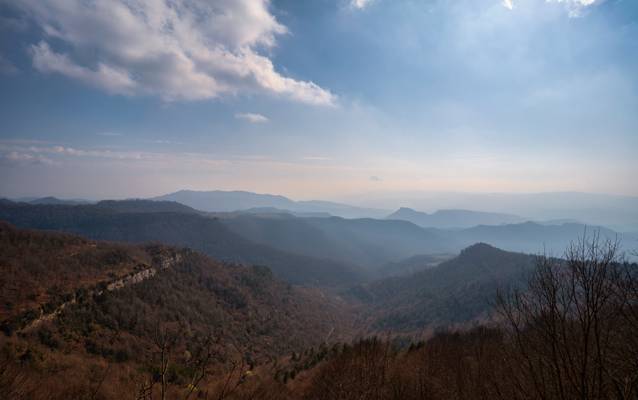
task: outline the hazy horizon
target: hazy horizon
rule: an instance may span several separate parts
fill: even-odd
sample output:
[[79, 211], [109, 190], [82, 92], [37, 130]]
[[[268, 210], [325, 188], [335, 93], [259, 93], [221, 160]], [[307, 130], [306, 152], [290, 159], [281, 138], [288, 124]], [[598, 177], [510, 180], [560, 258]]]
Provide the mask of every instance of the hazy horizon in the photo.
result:
[[[62, 193], [43, 192], [37, 191], [11, 195], [0, 192], [0, 197], [11, 200], [30, 199], [36, 199], [52, 197], [62, 200], [83, 200], [90, 201], [113, 200], [150, 199], [182, 191], [197, 192], [241, 192], [272, 196], [282, 196], [294, 201], [309, 201], [314, 200], [359, 205], [372, 202], [399, 201], [394, 199], [424, 199], [441, 196], [511, 196], [515, 197], [553, 195], [580, 195], [601, 198], [615, 198], [638, 199], [638, 195], [630, 195], [611, 193], [603, 193], [572, 191], [509, 192], [477, 191], [473, 192], [455, 191], [431, 191], [427, 190], [417, 191], [372, 191], [342, 195], [337, 195], [324, 197], [308, 195], [297, 196], [285, 193], [259, 191], [248, 188], [194, 188], [185, 187], [159, 192], [150, 192], [150, 194], [136, 194], [134, 190], [130, 194], [118, 195], [94, 196], [82, 194], [82, 192]], [[390, 209], [394, 207], [384, 207]]]
[[[255, 208], [274, 208], [290, 212], [300, 212], [321, 213], [348, 218], [386, 218], [394, 211], [400, 208], [410, 208], [420, 212], [431, 213], [443, 210], [464, 210], [500, 214], [508, 214], [522, 218], [519, 222], [526, 220], [542, 223], [549, 222], [575, 222], [592, 226], [604, 226], [620, 232], [638, 232], [638, 197], [576, 192], [501, 193], [490, 192], [427, 192], [423, 191], [366, 193], [329, 198], [309, 197], [301, 198], [280, 193], [260, 193], [244, 190], [197, 190], [183, 189], [148, 196], [135, 196], [91, 198], [86, 196], [52, 196], [64, 200], [87, 201], [141, 199], [154, 199], [175, 201], [202, 211], [220, 212], [239, 211]], [[31, 201], [51, 196], [50, 194], [19, 197], [3, 196], [12, 200]], [[348, 212], [327, 204], [320, 204], [324, 201], [355, 207]], [[303, 201], [320, 200], [319, 204], [304, 204]], [[231, 197], [217, 197], [217, 194], [231, 194]], [[178, 196], [182, 192], [188, 192], [183, 196]], [[257, 194], [259, 199], [254, 198], [253, 194]], [[235, 192], [241, 196], [234, 196]], [[285, 199], [278, 199], [281, 195]], [[289, 201], [302, 203], [295, 204]]]

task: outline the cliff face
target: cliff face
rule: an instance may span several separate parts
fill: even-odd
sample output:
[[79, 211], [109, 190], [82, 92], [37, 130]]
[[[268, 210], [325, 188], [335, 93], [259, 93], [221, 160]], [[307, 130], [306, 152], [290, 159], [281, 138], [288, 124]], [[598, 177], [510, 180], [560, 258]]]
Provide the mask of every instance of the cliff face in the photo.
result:
[[[24, 313], [25, 316], [32, 315], [38, 315], [38, 317], [30, 321], [24, 317], [22, 327], [19, 331], [30, 331], [42, 324], [43, 322], [52, 321], [56, 318], [69, 306], [77, 303], [81, 297], [85, 299], [90, 298], [94, 299], [102, 295], [106, 292], [111, 292], [135, 285], [154, 277], [161, 271], [173, 268], [183, 260], [182, 253], [189, 250], [183, 250], [179, 251], [155, 247], [148, 250], [153, 253], [152, 261], [152, 265], [144, 264], [138, 264], [134, 271], [122, 277], [110, 280], [104, 280], [88, 288], [82, 288], [69, 295], [70, 299], [59, 304], [51, 312], [51, 304], [45, 304], [35, 309], [29, 310]], [[95, 244], [90, 244], [90, 248], [95, 248]]]
[[[106, 290], [109, 291], [117, 290], [128, 286], [136, 284], [153, 277], [160, 271], [172, 268], [182, 261], [183, 258], [181, 252], [175, 251], [166, 251], [165, 251], [155, 255], [153, 261], [153, 266], [150, 266], [138, 272], [136, 272], [124, 277], [110, 282], [106, 284]], [[101, 294], [101, 291], [96, 294]]]

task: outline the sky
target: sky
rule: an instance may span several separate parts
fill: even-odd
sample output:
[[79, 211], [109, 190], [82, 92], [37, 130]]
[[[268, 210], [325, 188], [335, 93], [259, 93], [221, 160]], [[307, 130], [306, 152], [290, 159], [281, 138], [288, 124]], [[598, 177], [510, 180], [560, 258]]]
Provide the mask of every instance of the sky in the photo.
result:
[[0, 0], [0, 196], [13, 197], [52, 195], [65, 198], [113, 198], [154, 196], [182, 189], [211, 190], [243, 190], [282, 194], [298, 199], [337, 199], [361, 194], [408, 191], [503, 192], [577, 191], [637, 196], [638, 102], [638, 2], [631, 0], [111, 0]]

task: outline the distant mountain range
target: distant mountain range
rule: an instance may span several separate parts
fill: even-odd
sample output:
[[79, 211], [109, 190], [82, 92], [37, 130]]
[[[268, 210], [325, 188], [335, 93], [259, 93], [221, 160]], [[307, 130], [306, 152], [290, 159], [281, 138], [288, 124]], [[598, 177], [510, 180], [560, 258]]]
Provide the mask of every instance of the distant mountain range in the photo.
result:
[[146, 200], [128, 201], [107, 201], [92, 205], [33, 205], [25, 203], [16, 203], [5, 200], [0, 202], [0, 218], [22, 228], [28, 228], [63, 231], [82, 235], [92, 239], [136, 243], [159, 242], [171, 245], [186, 246], [222, 261], [258, 265], [265, 265], [271, 268], [277, 277], [293, 283], [332, 286], [346, 285], [363, 279], [354, 267], [325, 258], [316, 258], [299, 254], [290, 253], [251, 241], [233, 232], [216, 218], [205, 216], [185, 206], [172, 202], [158, 202]]
[[638, 197], [617, 195], [574, 192], [509, 193], [476, 193], [411, 191], [409, 192], [380, 192], [344, 197], [343, 200], [363, 207], [382, 208], [394, 208], [400, 205], [418, 210], [465, 209], [519, 215], [534, 221], [542, 221], [564, 219], [579, 221], [588, 225], [600, 225], [622, 232], [638, 231]]
[[202, 191], [182, 190], [177, 192], [157, 197], [151, 200], [175, 201], [199, 210], [209, 212], [230, 212], [253, 209], [275, 209], [281, 211], [293, 213], [322, 213], [346, 218], [379, 217], [386, 215], [388, 211], [368, 208], [362, 208], [343, 204], [324, 201], [294, 201], [286, 197], [278, 195], [263, 194], [241, 191]]
[[[305, 217], [319, 217], [338, 216], [346, 218], [387, 218], [407, 220], [420, 226], [447, 229], [465, 228], [477, 225], [511, 224], [529, 221], [556, 226], [563, 223], [581, 223], [593, 226], [604, 226], [619, 232], [638, 232], [638, 197], [574, 192], [520, 193], [467, 193], [421, 192], [372, 193], [364, 195], [345, 197], [344, 201], [353, 205], [336, 202], [315, 200], [309, 201], [295, 201], [285, 196], [253, 193], [246, 191], [205, 191], [182, 190], [150, 199], [175, 201], [201, 211], [217, 213], [240, 212], [263, 213], [285, 213]], [[87, 204], [95, 202], [81, 199], [61, 199], [53, 197], [27, 197], [14, 200], [36, 204]], [[392, 212], [398, 206], [403, 206], [398, 211]]]
[[532, 222], [497, 226], [482, 225], [455, 232], [453, 236], [462, 247], [479, 242], [485, 242], [502, 249], [535, 254], [544, 251], [554, 256], [562, 256], [564, 251], [571, 243], [584, 235], [590, 236], [595, 232], [599, 233], [601, 238], [612, 240], [619, 239], [626, 250], [638, 249], [638, 237], [628, 233], [622, 234], [603, 227], [589, 227], [582, 224], [568, 223], [557, 225], [549, 225]]
[[456, 253], [466, 247], [479, 242], [483, 242], [506, 250], [535, 254], [546, 252], [561, 255], [569, 244], [586, 234], [590, 235], [594, 232], [599, 232], [602, 238], [620, 239], [625, 250], [638, 249], [638, 236], [630, 233], [621, 234], [603, 227], [590, 227], [576, 223], [554, 224], [530, 222], [498, 225], [482, 225], [461, 229], [441, 229], [420, 227], [408, 221], [393, 220], [326, 218], [306, 218], [289, 215], [260, 215], [237, 214], [220, 219], [228, 228], [243, 237], [284, 251], [318, 257], [324, 257], [358, 265], [368, 272], [377, 271], [386, 264], [399, 262], [407, 258], [419, 255], [435, 255]]
[[90, 204], [91, 202], [87, 200], [79, 199], [61, 199], [51, 196], [36, 198], [31, 198], [17, 199], [20, 201], [26, 202], [30, 204], [40, 204], [61, 205], [71, 205]]
[[458, 250], [457, 246], [440, 232], [435, 230], [424, 229], [406, 221], [366, 219], [346, 219], [338, 217], [324, 218], [295, 217], [288, 214], [268, 215], [234, 214], [219, 220], [235, 233], [252, 241], [285, 251], [315, 257], [321, 257], [358, 265], [364, 271], [369, 272], [387, 263], [418, 254]]
[[[407, 221], [380, 219], [346, 219], [338, 217], [301, 217], [286, 213], [205, 213], [175, 202], [142, 200], [104, 201], [89, 205], [36, 205], [6, 201], [0, 201], [0, 218], [20, 227], [67, 231], [96, 239], [139, 243], [151, 241], [190, 247], [220, 260], [270, 266], [277, 277], [293, 283], [326, 286], [342, 286], [378, 277], [401, 274], [400, 269], [418, 270], [425, 266], [402, 261], [418, 255], [456, 254], [462, 249], [480, 241], [506, 250], [536, 254], [544, 251], [560, 256], [570, 242], [595, 229], [579, 224], [567, 224], [553, 225], [528, 222], [519, 224], [485, 225], [461, 229], [424, 228]], [[620, 235], [608, 229], [600, 228], [601, 237], [621, 238], [625, 249], [632, 250], [638, 248], [638, 237], [630, 234]]]
[[154, 201], [135, 199], [130, 200], [104, 200], [95, 204], [97, 208], [107, 209], [115, 212], [126, 213], [175, 213], [198, 214], [202, 214], [202, 212], [177, 202], [171, 201]]
[[446, 229], [455, 228], [467, 228], [479, 225], [497, 225], [518, 223], [526, 221], [526, 219], [516, 215], [465, 210], [440, 210], [430, 214], [418, 211], [408, 208], [403, 207], [386, 217], [387, 219], [402, 220], [409, 221], [420, 226]]

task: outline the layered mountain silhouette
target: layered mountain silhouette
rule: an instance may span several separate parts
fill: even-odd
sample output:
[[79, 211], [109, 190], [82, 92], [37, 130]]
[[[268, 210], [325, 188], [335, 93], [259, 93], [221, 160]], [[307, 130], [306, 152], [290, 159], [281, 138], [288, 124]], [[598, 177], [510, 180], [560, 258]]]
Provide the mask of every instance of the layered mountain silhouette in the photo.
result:
[[475, 243], [482, 242], [507, 250], [536, 254], [544, 252], [559, 256], [571, 242], [588, 233], [599, 232], [602, 238], [621, 239], [628, 250], [638, 247], [638, 240], [630, 234], [619, 235], [611, 230], [575, 224], [550, 225], [530, 222], [500, 225], [483, 225], [462, 229], [446, 229], [424, 228], [407, 221], [375, 219], [348, 219], [337, 217], [301, 217], [286, 213], [244, 213], [240, 212], [207, 214], [176, 202], [141, 200], [104, 201], [91, 205], [35, 205], [5, 201], [0, 203], [0, 218], [21, 227], [65, 231], [83, 235], [95, 239], [138, 243], [153, 241], [190, 247], [220, 260], [269, 266], [277, 276], [290, 282], [326, 286], [342, 286], [379, 277], [401, 274], [400, 269], [418, 270], [427, 265], [405, 266], [402, 261], [418, 255], [454, 254]]
[[[293, 283], [328, 285], [341, 285], [360, 280], [356, 269], [348, 265], [331, 260], [315, 258], [299, 254], [289, 253], [253, 242], [233, 232], [217, 219], [200, 215], [192, 210], [171, 202], [134, 201], [99, 203], [95, 205], [69, 206], [57, 205], [33, 205], [3, 201], [0, 205], [0, 220], [5, 220], [19, 227], [63, 231], [82, 235], [93, 239], [137, 243], [155, 242], [190, 247], [222, 261], [260, 265], [266, 265], [272, 269], [276, 276]], [[142, 204], [148, 204], [149, 209], [141, 210]], [[183, 212], [168, 211], [178, 208]]]
[[319, 213], [350, 218], [373, 217], [381, 217], [387, 213], [383, 210], [364, 208], [326, 201], [294, 201], [284, 196], [267, 194], [260, 194], [243, 191], [202, 191], [182, 190], [173, 193], [160, 196], [153, 199], [175, 201], [199, 210], [210, 212], [230, 212], [242, 210], [271, 208], [292, 213]]
[[621, 240], [628, 250], [638, 245], [637, 238], [629, 234], [620, 234], [604, 227], [594, 227], [576, 223], [567, 223], [556, 225], [550, 225], [531, 222], [498, 226], [482, 225], [455, 232], [454, 236], [463, 246], [482, 241], [503, 249], [513, 251], [533, 253], [548, 253], [555, 256], [562, 256], [565, 249], [573, 242], [584, 236], [590, 236], [595, 233], [599, 234], [601, 238], [611, 240]]
[[430, 214], [403, 207], [386, 217], [388, 219], [408, 221], [420, 226], [446, 229], [455, 228], [466, 228], [478, 225], [495, 225], [510, 224], [524, 222], [524, 218], [515, 215], [465, 210], [440, 210]]
[[72, 205], [89, 204], [90, 202], [86, 200], [78, 199], [61, 199], [51, 196], [39, 198], [24, 200], [29, 203], [36, 205], [40, 204], [59, 205]]
[[323, 257], [356, 264], [369, 271], [388, 262], [395, 261], [417, 254], [448, 250], [453, 251], [456, 247], [448, 238], [442, 237], [440, 232], [423, 229], [409, 222], [368, 219], [346, 219], [337, 217], [325, 218], [301, 218], [288, 215], [245, 215], [245, 214], [219, 219], [227, 226], [236, 233], [253, 241], [286, 251], [317, 257]]

